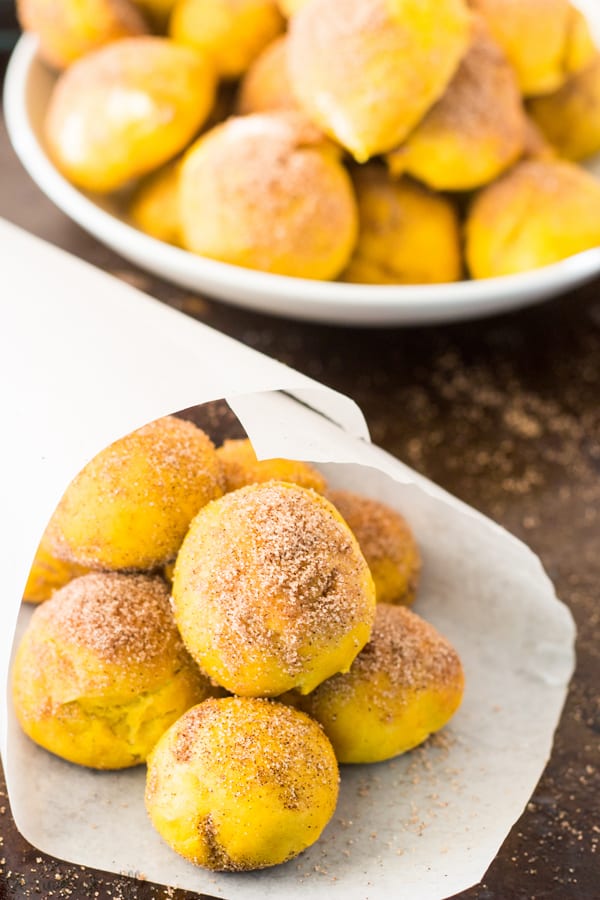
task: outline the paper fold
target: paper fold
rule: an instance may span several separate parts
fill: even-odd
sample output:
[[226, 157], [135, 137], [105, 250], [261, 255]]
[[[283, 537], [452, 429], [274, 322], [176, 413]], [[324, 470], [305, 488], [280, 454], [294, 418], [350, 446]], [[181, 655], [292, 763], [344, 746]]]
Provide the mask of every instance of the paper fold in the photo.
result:
[[[234, 899], [321, 897], [348, 900], [379, 897], [440, 900], [479, 881], [532, 792], [547, 760], [573, 666], [574, 625], [533, 552], [504, 530], [368, 442], [364, 417], [350, 400], [153, 301], [132, 288], [0, 222], [0, 249], [4, 277], [2, 347], [2, 381], [9, 434], [1, 485], [2, 559], [8, 620], [0, 639], [3, 710], [2, 751], [14, 820], [27, 839], [43, 851], [79, 863]], [[340, 805], [323, 838], [300, 858], [274, 870], [242, 875], [216, 875], [191, 867], [168, 849], [152, 829], [143, 810], [143, 769], [101, 774], [70, 765], [33, 745], [18, 729], [7, 694], [8, 662], [15, 620], [22, 630], [31, 610], [19, 610], [19, 598], [39, 535], [69, 479], [103, 446], [146, 421], [205, 401], [226, 397], [261, 455], [305, 458], [318, 464], [332, 486], [356, 490], [392, 505], [407, 516], [423, 552], [423, 581], [415, 609], [454, 641], [465, 666], [467, 688], [463, 707], [439, 739], [389, 763], [343, 768]]]

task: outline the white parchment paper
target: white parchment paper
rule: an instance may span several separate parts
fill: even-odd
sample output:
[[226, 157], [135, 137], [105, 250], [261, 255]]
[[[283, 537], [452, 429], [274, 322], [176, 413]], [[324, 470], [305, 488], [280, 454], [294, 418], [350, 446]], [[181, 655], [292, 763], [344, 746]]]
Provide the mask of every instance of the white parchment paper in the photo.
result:
[[[7, 628], [0, 634], [3, 704], [2, 752], [13, 815], [25, 838], [42, 850], [68, 860], [231, 899], [300, 898], [441, 900], [479, 881], [532, 792], [546, 762], [573, 666], [574, 627], [569, 612], [558, 600], [537, 558], [517, 539], [369, 443], [362, 415], [350, 401], [153, 301], [133, 289], [0, 222], [0, 253], [6, 293], [2, 297], [2, 388], [9, 433], [0, 507]], [[275, 869], [241, 875], [219, 875], [194, 868], [169, 850], [150, 826], [143, 807], [144, 768], [118, 773], [97, 773], [68, 764], [35, 746], [20, 732], [11, 710], [7, 681], [14, 622], [21, 631], [31, 611], [19, 608], [19, 599], [39, 536], [67, 482], [89, 457], [118, 436], [160, 415], [226, 395], [261, 456], [287, 455], [317, 462], [333, 486], [350, 487], [380, 499], [404, 512], [415, 532], [424, 556], [423, 581], [415, 609], [455, 642], [465, 665], [467, 686], [464, 704], [443, 734], [410, 754], [375, 766], [343, 767], [339, 808], [321, 840], [296, 860]]]

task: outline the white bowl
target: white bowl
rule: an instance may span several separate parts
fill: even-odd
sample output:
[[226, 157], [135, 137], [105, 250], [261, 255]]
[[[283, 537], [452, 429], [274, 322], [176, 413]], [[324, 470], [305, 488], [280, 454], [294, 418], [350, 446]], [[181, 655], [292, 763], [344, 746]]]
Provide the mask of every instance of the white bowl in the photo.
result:
[[[111, 200], [88, 195], [71, 185], [57, 170], [48, 157], [41, 138], [43, 118], [55, 77], [36, 55], [37, 43], [33, 36], [24, 36], [19, 42], [10, 61], [5, 80], [5, 115], [10, 139], [25, 168], [44, 193], [65, 213], [98, 239], [135, 264], [178, 285], [246, 308], [287, 317], [340, 324], [384, 325], [408, 325], [446, 322], [490, 315], [535, 303], [574, 288], [600, 274], [600, 248], [587, 251], [553, 265], [521, 274], [485, 280], [436, 285], [396, 286], [372, 286], [308, 280], [261, 273], [203, 258], [151, 238], [123, 221]], [[600, 31], [600, 4], [595, 0], [586, 0], [588, 14]], [[596, 171], [600, 175], [600, 158], [596, 158]]]

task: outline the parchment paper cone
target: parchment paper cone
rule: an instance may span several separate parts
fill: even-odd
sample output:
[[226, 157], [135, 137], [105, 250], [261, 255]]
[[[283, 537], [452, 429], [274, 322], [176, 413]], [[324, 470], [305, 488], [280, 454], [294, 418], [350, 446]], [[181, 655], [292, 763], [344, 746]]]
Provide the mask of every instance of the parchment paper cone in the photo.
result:
[[[0, 357], [4, 421], [0, 475], [0, 544], [5, 620], [0, 635], [0, 675], [2, 682], [1, 748], [14, 819], [27, 840], [44, 851], [80, 864], [135, 874], [170, 885], [230, 898], [310, 898], [441, 900], [479, 881], [531, 794], [547, 760], [573, 666], [574, 625], [569, 611], [558, 601], [537, 557], [513, 536], [371, 444], [363, 416], [351, 400], [153, 300], [137, 290], [0, 221], [1, 308]], [[192, 867], [169, 850], [149, 826], [142, 804], [144, 770], [99, 774], [70, 765], [37, 748], [21, 734], [12, 712], [6, 683], [15, 628], [22, 629], [31, 611], [19, 611], [20, 596], [39, 537], [66, 484], [90, 457], [119, 436], [160, 415], [225, 397], [250, 435], [259, 456], [288, 456], [316, 461], [332, 483], [376, 496], [407, 514], [424, 555], [424, 576], [417, 609], [454, 641], [464, 661], [468, 685], [463, 706], [440, 740], [387, 764], [344, 768], [339, 808], [323, 839], [296, 861], [255, 874], [218, 876]]]

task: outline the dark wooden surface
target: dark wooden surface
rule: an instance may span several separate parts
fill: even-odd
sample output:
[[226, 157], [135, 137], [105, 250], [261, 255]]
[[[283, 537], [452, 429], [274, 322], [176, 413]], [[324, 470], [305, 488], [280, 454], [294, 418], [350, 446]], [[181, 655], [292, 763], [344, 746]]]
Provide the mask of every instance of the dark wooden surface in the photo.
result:
[[[241, 311], [185, 292], [142, 273], [89, 237], [47, 201], [19, 166], [2, 127], [0, 134], [0, 215], [153, 294], [165, 302], [353, 397], [362, 407], [376, 442], [528, 542], [542, 559], [561, 596], [574, 612], [579, 631], [577, 669], [550, 761], [534, 795], [481, 884], [459, 896], [467, 900], [589, 900], [600, 897], [599, 733], [600, 725], [600, 282], [551, 302], [518, 313], [465, 324], [423, 329], [348, 330], [287, 321]], [[160, 888], [140, 881], [86, 870], [51, 859], [24, 842], [13, 825], [3, 780], [0, 775], [0, 898], [120, 898], [126, 900], [173, 897], [186, 900], [199, 895]]]

